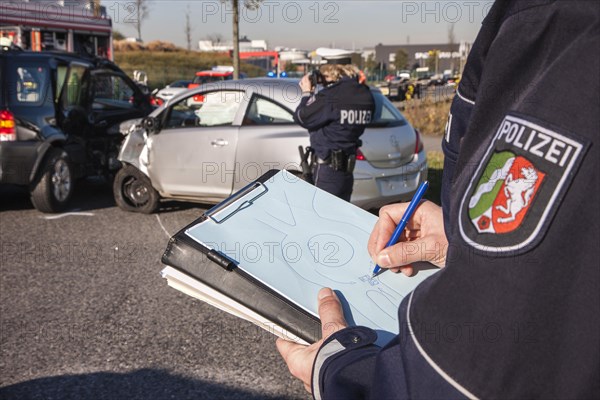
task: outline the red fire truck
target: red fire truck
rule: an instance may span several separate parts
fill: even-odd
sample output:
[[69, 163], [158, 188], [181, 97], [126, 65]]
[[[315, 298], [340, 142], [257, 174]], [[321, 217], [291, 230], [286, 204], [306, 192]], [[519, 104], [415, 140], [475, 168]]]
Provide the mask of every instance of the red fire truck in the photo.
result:
[[101, 7], [97, 12], [88, 7], [70, 3], [63, 5], [59, 2], [44, 1], [34, 2], [12, 2], [0, 1], [0, 38], [7, 38], [14, 44], [26, 50], [38, 51], [51, 50], [66, 51], [113, 60], [112, 37], [112, 21], [106, 14], [105, 8]]

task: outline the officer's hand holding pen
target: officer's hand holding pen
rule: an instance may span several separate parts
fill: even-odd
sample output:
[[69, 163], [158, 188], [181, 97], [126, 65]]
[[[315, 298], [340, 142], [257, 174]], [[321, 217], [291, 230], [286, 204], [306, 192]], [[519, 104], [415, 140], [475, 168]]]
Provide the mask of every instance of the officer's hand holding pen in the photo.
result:
[[403, 215], [409, 203], [395, 204], [381, 208], [378, 220], [371, 234], [368, 244], [368, 250], [374, 262], [383, 268], [388, 268], [395, 272], [401, 272], [408, 276], [412, 275], [414, 271], [411, 264], [418, 261], [428, 261], [441, 268], [445, 265], [448, 242], [444, 230], [442, 208], [429, 201], [425, 201], [420, 204], [409, 221], [403, 234], [398, 243], [385, 249], [387, 243]]

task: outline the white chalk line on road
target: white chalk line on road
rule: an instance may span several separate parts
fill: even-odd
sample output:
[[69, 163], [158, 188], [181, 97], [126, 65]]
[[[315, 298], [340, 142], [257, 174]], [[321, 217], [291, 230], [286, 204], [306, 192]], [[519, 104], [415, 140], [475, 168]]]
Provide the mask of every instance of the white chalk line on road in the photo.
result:
[[164, 226], [158, 214], [155, 214], [156, 217], [160, 226], [167, 236], [169, 238], [171, 238], [171, 236]]
[[52, 220], [70, 216], [95, 216], [95, 214], [90, 212], [80, 212], [77, 210], [73, 210], [75, 211], [49, 216], [40, 216], [39, 218], [45, 219], [48, 220]]

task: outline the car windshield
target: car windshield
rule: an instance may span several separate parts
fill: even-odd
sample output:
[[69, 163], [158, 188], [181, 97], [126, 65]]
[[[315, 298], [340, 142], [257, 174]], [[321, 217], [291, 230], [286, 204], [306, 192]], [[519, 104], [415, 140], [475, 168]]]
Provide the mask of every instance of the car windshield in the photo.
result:
[[190, 82], [192, 81], [188, 81], [180, 80], [181, 81], [176, 81], [170, 84], [169, 87], [172, 88], [187, 88]]
[[118, 109], [126, 109], [135, 107], [134, 91], [121, 76], [101, 73], [103, 74], [98, 74], [94, 77], [93, 88], [94, 97], [92, 106], [95, 110]]
[[398, 109], [379, 91], [371, 91], [372, 94], [375, 101], [375, 114], [369, 126], [374, 127], [393, 127], [407, 125], [406, 121]]

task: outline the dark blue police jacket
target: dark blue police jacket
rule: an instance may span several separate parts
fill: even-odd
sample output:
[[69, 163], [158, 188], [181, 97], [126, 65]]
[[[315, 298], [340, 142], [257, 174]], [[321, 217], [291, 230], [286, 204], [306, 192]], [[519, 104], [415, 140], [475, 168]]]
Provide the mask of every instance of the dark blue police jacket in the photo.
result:
[[358, 139], [363, 133], [366, 127], [372, 120], [375, 108], [374, 101], [368, 86], [361, 84], [355, 78], [344, 77], [338, 81], [327, 86], [314, 95], [306, 94], [302, 99], [300, 104], [294, 114], [294, 120], [303, 127], [309, 130], [311, 146], [319, 158], [326, 160], [332, 150], [344, 150], [348, 156], [356, 153]]
[[453, 103], [443, 143], [445, 158], [442, 199], [446, 233], [450, 244], [445, 268], [419, 285], [400, 305], [400, 334], [382, 350], [374, 345], [375, 332], [363, 327], [348, 328], [331, 336], [320, 349], [313, 368], [312, 394], [318, 399], [361, 399], [534, 398], [581, 399], [600, 398], [600, 285], [599, 250], [600, 224], [598, 172], [600, 168], [600, 73], [600, 1], [497, 1], [488, 14], [471, 51]]

